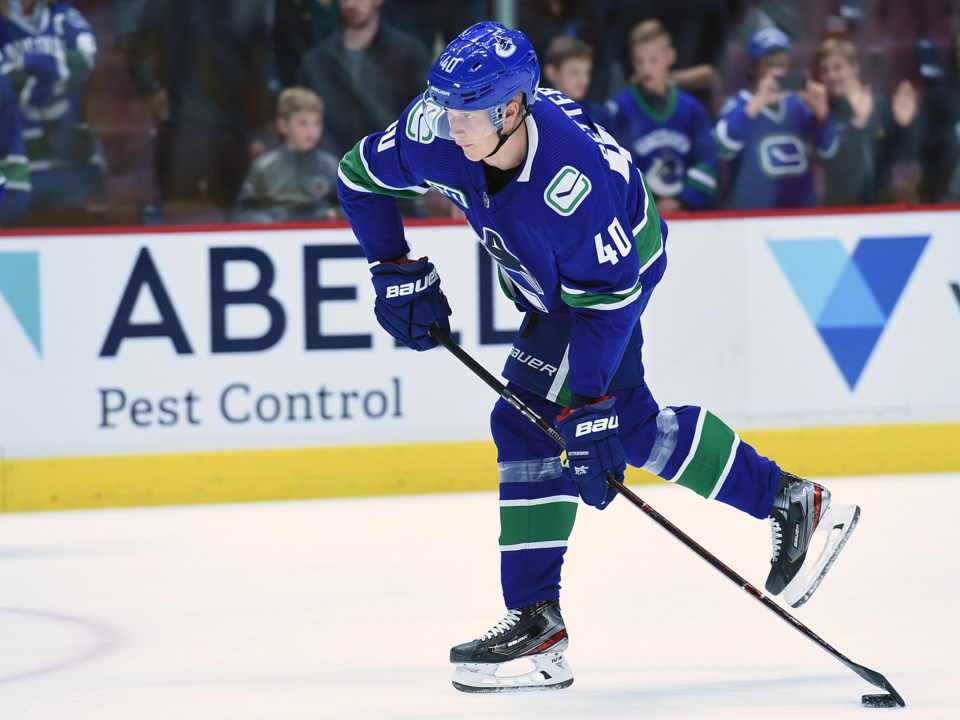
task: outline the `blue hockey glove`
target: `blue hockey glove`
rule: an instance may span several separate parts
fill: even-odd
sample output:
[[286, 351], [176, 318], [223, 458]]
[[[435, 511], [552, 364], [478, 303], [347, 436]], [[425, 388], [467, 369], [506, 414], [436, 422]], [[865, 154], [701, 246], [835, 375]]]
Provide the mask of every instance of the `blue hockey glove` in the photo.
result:
[[566, 471], [576, 486], [580, 495], [586, 503], [602, 510], [613, 500], [617, 493], [606, 481], [607, 474], [611, 473], [622, 483], [626, 466], [624, 454], [618, 435], [619, 420], [614, 407], [614, 397], [603, 397], [593, 404], [573, 409], [567, 408], [557, 419], [558, 428], [564, 438], [569, 466]]
[[412, 350], [423, 351], [435, 347], [438, 343], [429, 335], [430, 324], [437, 322], [446, 333], [450, 333], [449, 317], [452, 311], [440, 287], [440, 280], [434, 265], [425, 257], [404, 264], [390, 263], [381, 263], [372, 267], [372, 281], [376, 291], [375, 312], [378, 321], [389, 334]]

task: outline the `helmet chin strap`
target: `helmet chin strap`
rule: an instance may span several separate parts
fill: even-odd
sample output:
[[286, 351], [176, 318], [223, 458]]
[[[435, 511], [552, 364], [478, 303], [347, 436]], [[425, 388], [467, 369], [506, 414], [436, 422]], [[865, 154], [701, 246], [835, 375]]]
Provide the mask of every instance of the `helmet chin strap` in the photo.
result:
[[527, 105], [524, 110], [524, 112], [519, 121], [512, 131], [506, 134], [503, 133], [502, 128], [497, 130], [498, 142], [496, 146], [484, 159], [490, 158], [499, 151], [508, 139], [520, 129], [525, 119], [531, 113], [531, 106]]

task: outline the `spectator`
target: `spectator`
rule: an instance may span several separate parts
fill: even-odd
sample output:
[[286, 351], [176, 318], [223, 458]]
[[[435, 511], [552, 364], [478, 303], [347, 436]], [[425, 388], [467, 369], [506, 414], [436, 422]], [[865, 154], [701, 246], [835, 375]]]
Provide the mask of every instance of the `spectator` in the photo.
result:
[[169, 215], [171, 201], [212, 207], [215, 220], [231, 209], [259, 143], [258, 134], [269, 125], [273, 113], [269, 87], [271, 47], [269, 23], [273, 0], [249, 0], [241, 4], [227, 0], [144, 0], [130, 11], [129, 30], [120, 40], [132, 79], [146, 102], [157, 125], [155, 167], [160, 194]]
[[947, 76], [940, 84], [927, 90], [924, 95], [921, 112], [922, 139], [920, 147], [920, 157], [922, 170], [921, 199], [928, 202], [960, 202], [960, 32], [954, 35], [947, 64]]
[[591, 85], [594, 53], [590, 45], [580, 39], [566, 36], [558, 36], [552, 40], [546, 51], [543, 62], [543, 73], [548, 85], [562, 92], [568, 97], [583, 106], [594, 121], [605, 126], [610, 114], [605, 106], [587, 99], [587, 95]]
[[8, 227], [16, 225], [28, 206], [31, 194], [30, 174], [17, 104], [12, 85], [6, 75], [0, 73], [0, 227]]
[[336, 100], [327, 107], [321, 147], [339, 157], [343, 156], [361, 137], [385, 129], [405, 107], [410, 97], [423, 92], [430, 63], [426, 50], [416, 39], [381, 22], [380, 13], [384, 0], [340, 0], [341, 26], [337, 32], [313, 48], [305, 55], [298, 73], [298, 85], [312, 90], [321, 97]]
[[250, 222], [266, 222], [331, 219], [337, 219], [337, 173], [339, 158], [317, 147], [323, 131], [324, 102], [312, 90], [294, 87], [285, 89], [278, 98], [277, 119], [278, 132], [284, 139], [284, 145], [258, 158], [249, 172], [237, 200], [235, 219]]
[[634, 83], [637, 79], [631, 76], [633, 67], [629, 37], [631, 31], [638, 23], [651, 19], [657, 19], [670, 34], [677, 58], [672, 70], [672, 78], [678, 88], [693, 95], [714, 116], [714, 89], [720, 82], [724, 64], [728, 30], [728, 12], [725, 0], [628, 0], [620, 3], [612, 13], [608, 24], [615, 53], [629, 81]]
[[830, 114], [836, 126], [838, 135], [838, 149], [835, 155], [823, 161], [825, 176], [824, 205], [874, 204], [893, 201], [893, 167], [895, 163], [909, 163], [914, 161], [916, 153], [914, 134], [917, 111], [917, 93], [911, 82], [904, 80], [898, 86], [891, 101], [882, 95], [874, 93], [861, 80], [856, 50], [850, 41], [829, 37], [819, 47], [814, 58], [820, 81], [827, 87], [830, 104]]
[[91, 27], [80, 13], [70, 4], [45, 0], [0, 0], [0, 71], [9, 77], [17, 97], [31, 175], [32, 195], [27, 213], [22, 219], [22, 224], [81, 224], [87, 220], [87, 203], [100, 198], [105, 170], [97, 132], [87, 123], [83, 106], [85, 86], [93, 68], [97, 47]]
[[718, 159], [710, 119], [703, 105], [691, 95], [679, 89], [671, 79], [670, 70], [676, 58], [670, 35], [658, 20], [648, 20], [636, 26], [630, 36], [632, 67], [635, 84], [613, 97], [609, 104], [612, 116], [607, 127], [623, 146], [630, 149], [638, 167], [642, 172], [661, 212], [702, 209], [712, 205], [716, 196]]
[[775, 28], [763, 28], [751, 35], [747, 49], [752, 85], [727, 101], [714, 128], [720, 157], [729, 162], [730, 187], [725, 206], [732, 208], [765, 208], [814, 206], [817, 202], [811, 164], [811, 145], [821, 158], [828, 158], [837, 151], [837, 136], [834, 124], [829, 115], [827, 92], [825, 86], [800, 76], [796, 92], [780, 89], [786, 83], [792, 47], [787, 35]]
[[273, 42], [276, 67], [276, 79], [280, 87], [288, 87], [295, 84], [298, 70], [304, 55], [320, 41], [332, 35], [339, 25], [340, 14], [338, 0], [276, 0], [273, 27]]

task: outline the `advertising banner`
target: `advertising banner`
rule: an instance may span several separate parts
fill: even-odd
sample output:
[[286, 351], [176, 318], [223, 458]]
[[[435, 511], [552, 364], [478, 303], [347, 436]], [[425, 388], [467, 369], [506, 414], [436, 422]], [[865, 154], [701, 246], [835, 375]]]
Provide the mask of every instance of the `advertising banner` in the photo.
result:
[[[10, 471], [17, 460], [389, 446], [488, 442], [488, 416], [496, 396], [441, 348], [420, 354], [399, 346], [377, 326], [366, 261], [348, 226], [320, 229], [248, 228], [10, 236], [0, 239], [0, 453], [9, 480], [36, 476]], [[705, 405], [739, 431], [958, 423], [960, 419], [960, 245], [954, 236], [960, 217], [957, 211], [912, 212], [676, 220], [670, 224], [667, 272], [644, 314], [646, 377], [660, 405]], [[414, 256], [431, 256], [453, 309], [452, 328], [462, 346], [495, 374], [500, 373], [521, 316], [500, 292], [489, 255], [466, 225], [411, 226], [407, 232]]]

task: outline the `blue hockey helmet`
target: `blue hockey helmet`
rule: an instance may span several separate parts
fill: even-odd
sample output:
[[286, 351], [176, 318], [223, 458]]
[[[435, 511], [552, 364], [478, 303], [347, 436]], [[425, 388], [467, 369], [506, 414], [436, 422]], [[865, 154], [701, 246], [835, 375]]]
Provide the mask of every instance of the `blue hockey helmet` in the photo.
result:
[[427, 89], [423, 99], [444, 108], [461, 111], [476, 110], [488, 110], [493, 124], [498, 131], [502, 128], [506, 104], [519, 93], [525, 93], [526, 110], [535, 102], [540, 75], [539, 62], [531, 42], [524, 33], [510, 29], [497, 22], [487, 21], [476, 24], [465, 30], [447, 46], [429, 72]]

